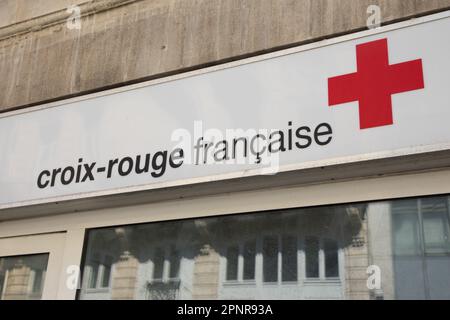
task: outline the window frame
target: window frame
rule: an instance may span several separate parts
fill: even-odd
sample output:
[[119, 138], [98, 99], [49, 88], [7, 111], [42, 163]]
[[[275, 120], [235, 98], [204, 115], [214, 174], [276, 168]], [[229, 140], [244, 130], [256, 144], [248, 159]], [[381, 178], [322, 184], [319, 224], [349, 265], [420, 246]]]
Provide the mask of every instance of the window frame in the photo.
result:
[[[173, 248], [177, 248], [175, 242], [169, 241], [170, 242], [163, 244], [165, 245], [160, 245], [156, 246], [151, 249], [151, 257], [149, 263], [151, 278], [148, 282], [168, 282], [174, 280], [180, 280], [180, 272], [183, 262], [182, 257], [178, 256], [178, 276], [174, 278], [170, 276], [172, 266], [171, 263], [171, 254]], [[155, 263], [154, 258], [155, 254], [158, 249], [163, 249], [163, 256], [162, 277], [154, 279]]]
[[[47, 267], [44, 280], [41, 299], [45, 300], [52, 299], [56, 299], [58, 296], [58, 289], [62, 286], [67, 284], [61, 280], [65, 279], [66, 270], [62, 268], [62, 262], [64, 258], [64, 248], [66, 237], [66, 233], [56, 233], [36, 235], [22, 236], [11, 238], [0, 238], [0, 256], [5, 258], [10, 257], [25, 256], [43, 254], [48, 254]], [[7, 284], [7, 279], [3, 284], [5, 288]]]
[[84, 277], [84, 281], [86, 286], [83, 290], [88, 293], [99, 292], [110, 292], [112, 283], [111, 281], [114, 268], [114, 264], [111, 264], [110, 268], [110, 272], [108, 282], [108, 286], [103, 286], [103, 280], [105, 269], [105, 259], [112, 256], [108, 253], [95, 252], [95, 254], [99, 257], [97, 275], [94, 287], [87, 287], [87, 283], [89, 283], [91, 278], [93, 269], [92, 266], [85, 266], [87, 271]]
[[[284, 234], [281, 231], [262, 234], [255, 238], [244, 236], [223, 246], [223, 251], [227, 252], [228, 248], [233, 247], [238, 247], [238, 271], [236, 280], [227, 280], [227, 269], [228, 263], [226, 255], [220, 257], [220, 268], [221, 272], [220, 281], [220, 286], [226, 287], [240, 285], [270, 286], [295, 285], [301, 286], [305, 284], [323, 283], [332, 282], [339, 282], [343, 284], [345, 280], [342, 275], [342, 270], [344, 267], [345, 260], [343, 256], [343, 250], [339, 241], [336, 241], [337, 246], [338, 272], [338, 277], [326, 277], [324, 243], [329, 237], [326, 235], [322, 237], [316, 237], [318, 240], [318, 250], [319, 276], [316, 278], [308, 278], [306, 275], [306, 264], [305, 243], [308, 235], [294, 234], [291, 232]], [[297, 275], [297, 280], [293, 281], [283, 281], [282, 267], [282, 241], [284, 236], [294, 237], [297, 245], [296, 253]], [[263, 270], [264, 266], [263, 257], [263, 243], [264, 239], [269, 237], [276, 237], [277, 241], [277, 281], [269, 282], [264, 281], [264, 275]], [[243, 252], [245, 243], [253, 240], [256, 242], [255, 263], [255, 277], [252, 281], [243, 279], [243, 271], [244, 267]]]

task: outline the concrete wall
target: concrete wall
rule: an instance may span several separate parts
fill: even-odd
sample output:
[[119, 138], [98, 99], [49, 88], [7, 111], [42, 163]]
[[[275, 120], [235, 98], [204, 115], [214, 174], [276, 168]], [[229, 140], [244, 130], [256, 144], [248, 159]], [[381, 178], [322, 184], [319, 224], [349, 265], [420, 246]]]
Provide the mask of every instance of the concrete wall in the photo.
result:
[[75, 4], [80, 4], [88, 0], [0, 0], [0, 28], [6, 26], [38, 17], [58, 10], [65, 10], [69, 6]]
[[[0, 28], [0, 111], [102, 88], [159, 76], [167, 73], [274, 49], [364, 28], [368, 17], [367, 8], [371, 3], [381, 5], [383, 23], [450, 8], [450, 0], [108, 0], [86, 1], [82, 6], [81, 30], [66, 28], [67, 13], [60, 8], [73, 1], [56, 1], [0, 0], [0, 20], [18, 23]], [[47, 4], [47, 11], [60, 10], [42, 17], [45, 12], [36, 2]]]

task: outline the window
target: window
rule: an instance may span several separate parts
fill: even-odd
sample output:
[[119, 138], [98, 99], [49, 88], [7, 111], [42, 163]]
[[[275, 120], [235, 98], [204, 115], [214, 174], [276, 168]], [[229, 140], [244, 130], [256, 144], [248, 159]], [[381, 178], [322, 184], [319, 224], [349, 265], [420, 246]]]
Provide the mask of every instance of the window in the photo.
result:
[[169, 273], [169, 277], [172, 279], [178, 278], [179, 276], [180, 262], [180, 255], [178, 251], [174, 245], [172, 245], [171, 248], [169, 264], [170, 271]]
[[442, 254], [449, 253], [450, 249], [448, 203], [445, 198], [431, 199], [425, 199], [421, 201], [421, 210], [423, 222], [424, 243], [425, 251], [430, 254]]
[[[256, 249], [258, 241], [261, 243], [262, 253], [262, 282], [267, 284], [276, 283], [291, 283], [299, 281], [299, 255], [304, 251], [298, 245], [299, 240], [304, 238], [300, 236], [288, 235], [274, 235], [266, 236], [262, 235], [257, 241], [250, 241], [244, 242], [240, 245], [235, 245], [228, 247], [226, 257], [226, 281], [255, 280], [256, 268], [257, 270], [256, 259], [257, 253]], [[317, 237], [305, 237], [305, 278], [318, 280], [339, 278], [339, 250], [338, 241], [331, 239], [321, 239]], [[321, 267], [324, 271], [324, 275], [319, 274]], [[324, 259], [320, 260], [320, 253], [323, 253]], [[239, 276], [241, 269], [243, 275], [241, 280]], [[238, 263], [241, 256], [242, 258], [242, 264]]]
[[420, 238], [419, 240], [420, 235], [419, 224], [418, 209], [416, 201], [412, 200], [408, 200], [404, 201], [400, 201], [392, 203], [392, 216], [394, 232], [394, 247], [397, 255], [415, 255], [421, 253]]
[[111, 256], [107, 255], [103, 255], [99, 253], [93, 255], [92, 261], [91, 259], [87, 268], [89, 270], [88, 273], [87, 288], [92, 289], [97, 289], [108, 288], [110, 285], [111, 271], [113, 260]]
[[325, 267], [325, 274], [326, 278], [335, 278], [339, 277], [338, 245], [336, 241], [329, 239], [325, 239], [324, 242]]
[[44, 281], [43, 280], [45, 277], [45, 271], [43, 270], [31, 270], [30, 273], [30, 288], [32, 289], [28, 290], [33, 294], [40, 294], [41, 291], [42, 293]]
[[392, 204], [392, 217], [394, 229], [394, 242], [395, 252], [398, 256], [426, 254], [445, 254], [450, 253], [450, 235], [448, 201], [446, 197], [440, 198], [426, 198], [418, 201], [413, 199], [394, 202]]
[[[394, 246], [394, 273], [397, 297], [404, 299], [450, 299], [450, 293], [448, 289], [450, 285], [450, 250], [449, 231], [450, 227], [449, 220], [449, 197], [431, 197], [420, 199], [412, 199], [392, 202], [391, 207], [392, 215]], [[413, 273], [415, 277], [406, 277]]]
[[305, 241], [305, 249], [306, 271], [306, 278], [319, 278], [319, 242], [317, 238], [315, 237], [307, 237]]
[[238, 265], [239, 249], [237, 246], [233, 246], [229, 248], [228, 249], [227, 256], [227, 260], [226, 279], [229, 281], [238, 279]]
[[155, 250], [153, 262], [154, 266], [153, 271], [153, 280], [163, 280], [164, 262], [165, 260], [164, 251], [162, 248], [158, 248]]
[[97, 288], [98, 276], [99, 271], [100, 267], [100, 263], [98, 260], [98, 254], [91, 263], [89, 268], [90, 270], [88, 284], [88, 288], [93, 289], [93, 288]]
[[49, 254], [35, 254], [37, 255], [32, 255], [9, 257], [0, 257], [0, 300], [36, 300], [41, 299], [44, 288], [45, 278]]
[[[141, 224], [97, 229], [88, 231], [86, 249], [84, 253], [83, 280], [79, 296], [83, 299], [327, 299], [369, 299], [374, 297], [388, 299], [450, 299], [450, 251], [449, 196], [432, 197], [282, 210], [267, 212]], [[375, 291], [367, 288], [367, 269], [372, 264], [381, 268], [381, 288]], [[44, 268], [31, 273], [36, 282], [29, 287], [30, 292], [42, 290], [39, 284], [45, 276]], [[9, 269], [2, 266], [0, 258], [0, 281], [5, 295]]]
[[254, 241], [249, 241], [244, 244], [243, 262], [244, 263], [243, 278], [245, 280], [254, 280], [255, 278], [255, 269], [256, 247], [256, 242]]
[[[248, 240], [236, 245], [232, 245], [227, 248], [226, 253], [226, 270], [225, 281], [251, 281], [255, 279], [256, 247], [256, 241], [252, 240]], [[240, 279], [240, 273], [242, 276]]]
[[179, 277], [180, 267], [180, 255], [178, 250], [175, 245], [169, 244], [163, 248], [164, 247], [159, 247], [154, 250], [153, 259], [152, 258], [153, 266], [153, 270], [152, 281], [168, 281], [171, 279], [176, 279]]
[[2, 274], [0, 274], [0, 299], [2, 298], [4, 289], [4, 286], [5, 282], [4, 284], [5, 276], [6, 272]]
[[275, 237], [266, 237], [263, 241], [263, 282], [278, 282], [278, 239]]
[[284, 236], [282, 239], [282, 281], [288, 282], [291, 281], [297, 281], [298, 276], [297, 269], [297, 238], [293, 236]]
[[163, 247], [156, 247], [151, 260], [153, 264], [153, 276], [148, 280], [144, 286], [146, 292], [145, 299], [158, 300], [172, 300], [177, 299], [181, 287], [180, 274], [181, 258], [179, 250], [175, 244], [168, 243]]
[[4, 271], [0, 273], [0, 299], [1, 299], [3, 295], [4, 286], [5, 282], [4, 284], [6, 273], [5, 271]]
[[102, 274], [101, 287], [105, 288], [110, 286], [111, 271], [112, 265], [112, 260], [113, 260], [111, 256], [106, 256], [104, 260]]

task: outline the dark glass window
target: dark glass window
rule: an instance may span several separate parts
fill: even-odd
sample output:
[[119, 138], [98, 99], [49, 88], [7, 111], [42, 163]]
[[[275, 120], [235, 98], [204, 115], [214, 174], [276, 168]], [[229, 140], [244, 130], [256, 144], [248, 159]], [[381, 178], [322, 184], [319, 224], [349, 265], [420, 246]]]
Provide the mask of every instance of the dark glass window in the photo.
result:
[[282, 281], [297, 281], [298, 272], [297, 263], [297, 238], [292, 236], [284, 236], [282, 239]]
[[237, 246], [233, 246], [228, 248], [227, 253], [227, 259], [226, 276], [226, 280], [232, 281], [233, 280], [237, 280], [238, 274], [238, 267], [239, 247]]
[[418, 204], [416, 200], [400, 200], [392, 203], [392, 215], [394, 251], [396, 255], [415, 255], [421, 253], [420, 236], [420, 229], [418, 213]]
[[305, 241], [305, 247], [306, 277], [309, 278], [319, 278], [319, 240], [315, 237], [307, 237]]
[[109, 287], [111, 274], [112, 262], [112, 257], [108, 256], [106, 256], [104, 261], [103, 268], [102, 283], [102, 287]]
[[155, 251], [154, 260], [154, 264], [153, 279], [156, 280], [160, 280], [163, 278], [164, 262], [164, 250], [161, 248], [157, 248]]
[[278, 241], [277, 237], [266, 237], [263, 241], [263, 282], [278, 282]]
[[172, 278], [177, 278], [179, 277], [180, 261], [180, 256], [178, 250], [173, 246], [171, 247], [170, 258], [170, 270], [169, 277]]
[[0, 257], [0, 300], [37, 300], [42, 298], [43, 291], [46, 275], [49, 254], [43, 254], [27, 255], [7, 257]]
[[250, 241], [245, 243], [243, 255], [244, 265], [243, 279], [246, 280], [254, 280], [255, 278], [255, 261], [256, 249], [256, 245], [255, 241]]
[[338, 252], [338, 245], [336, 241], [328, 239], [327, 238], [324, 242], [325, 267], [325, 276], [328, 278], [332, 278], [339, 277], [339, 273]]
[[98, 275], [99, 271], [100, 263], [98, 255], [95, 255], [93, 260], [90, 262], [91, 270], [88, 283], [88, 288], [90, 288], [92, 289], [97, 287]]
[[450, 252], [449, 225], [448, 206], [448, 202], [446, 198], [429, 198], [421, 200], [421, 209], [423, 220], [423, 228], [425, 252], [430, 253], [444, 254]]
[[[82, 284], [78, 297], [84, 299], [186, 299], [369, 299], [450, 299], [450, 254], [449, 195], [310, 208], [303, 208], [256, 213], [138, 224], [88, 230]], [[39, 290], [40, 277], [45, 277], [36, 261], [28, 264], [29, 270], [19, 261], [8, 262], [10, 258], [0, 259], [0, 280], [3, 284], [0, 295], [9, 299], [16, 294], [11, 284], [27, 273], [26, 286], [30, 292]], [[367, 276], [365, 272], [370, 265], [378, 266], [382, 277], [381, 288], [376, 290], [367, 288]], [[125, 275], [129, 275], [134, 281], [123, 281]], [[39, 296], [32, 293], [31, 298]]]

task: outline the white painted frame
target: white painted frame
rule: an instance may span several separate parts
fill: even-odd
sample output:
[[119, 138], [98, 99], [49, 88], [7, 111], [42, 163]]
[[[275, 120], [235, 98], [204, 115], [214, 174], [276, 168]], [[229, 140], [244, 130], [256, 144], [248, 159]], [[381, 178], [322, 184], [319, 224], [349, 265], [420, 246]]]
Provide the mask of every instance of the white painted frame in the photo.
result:
[[62, 263], [64, 252], [64, 247], [66, 234], [63, 232], [58, 233], [35, 235], [7, 238], [0, 239], [0, 257], [5, 257], [22, 256], [38, 254], [49, 254], [48, 258], [46, 274], [43, 287], [42, 298], [43, 300], [56, 299], [59, 293], [59, 281], [63, 278], [58, 276], [61, 271]]

